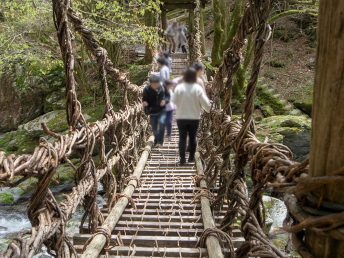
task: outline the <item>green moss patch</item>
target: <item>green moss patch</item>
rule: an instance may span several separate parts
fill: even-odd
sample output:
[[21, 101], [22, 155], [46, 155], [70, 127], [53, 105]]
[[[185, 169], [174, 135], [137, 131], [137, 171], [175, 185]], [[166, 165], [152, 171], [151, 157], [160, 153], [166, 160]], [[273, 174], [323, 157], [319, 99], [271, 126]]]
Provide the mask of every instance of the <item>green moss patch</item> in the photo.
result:
[[11, 194], [6, 192], [4, 193], [0, 193], [0, 205], [4, 205], [4, 204], [8, 205], [13, 204], [14, 200], [14, 196]]
[[20, 130], [16, 130], [18, 131], [13, 131], [0, 136], [0, 150], [2, 150], [6, 152], [7, 153], [15, 153], [19, 154], [28, 153], [32, 152], [38, 143], [38, 138], [37, 138], [30, 136], [27, 132]]
[[284, 136], [290, 134], [295, 133], [297, 134], [305, 129], [310, 131], [311, 125], [311, 121], [308, 117], [304, 116], [280, 115], [282, 116], [274, 116], [268, 117], [263, 119], [257, 123], [257, 136], [259, 140], [264, 141], [267, 136], [271, 142], [276, 142], [283, 143]]
[[278, 98], [268, 91], [266, 87], [258, 87], [257, 90], [257, 98], [255, 104], [256, 107], [260, 109], [265, 117], [271, 116], [274, 115], [283, 115], [287, 114], [287, 109], [285, 103], [284, 103]]

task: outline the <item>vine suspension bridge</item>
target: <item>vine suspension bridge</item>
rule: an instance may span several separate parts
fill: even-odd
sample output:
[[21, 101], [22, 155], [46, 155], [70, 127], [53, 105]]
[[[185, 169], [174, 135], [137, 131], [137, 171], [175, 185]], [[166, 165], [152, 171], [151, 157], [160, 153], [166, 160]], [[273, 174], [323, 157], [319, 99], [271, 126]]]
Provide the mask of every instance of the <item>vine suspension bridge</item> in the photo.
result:
[[[199, 136], [200, 140], [195, 165], [177, 166], [177, 135], [174, 127], [172, 141], [159, 148], [153, 148], [153, 138], [148, 135], [148, 124], [140, 100], [143, 87], [132, 84], [123, 73], [114, 67], [106, 52], [73, 9], [70, 0], [52, 0], [56, 28], [67, 80], [67, 120], [70, 131], [66, 134], [57, 134], [42, 123], [43, 131], [55, 140], [51, 142], [42, 140], [31, 155], [10, 155], [0, 152], [0, 184], [12, 187], [32, 178], [38, 179], [38, 186], [31, 197], [27, 212], [32, 226], [31, 230], [23, 232], [10, 243], [2, 257], [32, 257], [41, 251], [43, 244], [55, 257], [96, 257], [100, 256], [121, 257], [289, 257], [289, 255], [275, 247], [264, 232], [265, 218], [262, 202], [263, 192], [269, 188], [284, 193], [284, 200], [289, 212], [285, 228], [291, 233], [294, 245], [302, 257], [343, 257], [344, 252], [343, 209], [341, 204], [326, 205], [322, 203], [326, 196], [313, 194], [333, 184], [343, 183], [343, 168], [337, 168], [334, 173], [315, 177], [310, 174], [310, 161], [299, 163], [294, 161], [290, 150], [284, 145], [258, 141], [256, 137], [253, 117], [255, 91], [263, 55], [264, 46], [272, 33], [267, 21], [273, 4], [272, 0], [249, 0], [234, 40], [223, 56], [223, 61], [213, 81], [208, 83], [207, 91], [214, 103], [211, 112], [203, 115]], [[86, 122], [76, 91], [74, 72], [75, 58], [72, 40], [74, 32], [80, 34], [83, 42], [97, 64], [104, 97], [104, 115], [102, 120], [92, 123]], [[205, 2], [200, 0], [166, 1], [162, 8], [162, 25], [166, 24], [166, 12], [174, 8], [188, 8], [193, 25], [189, 43], [190, 55], [178, 54], [173, 55], [173, 65], [178, 76], [192, 62], [202, 62], [200, 42], [200, 10]], [[254, 56], [250, 78], [247, 86], [244, 111], [241, 119], [233, 119], [230, 105], [231, 101], [233, 77], [240, 66], [242, 49], [249, 34], [255, 37]], [[49, 187], [56, 170], [63, 162], [75, 168], [75, 187], [58, 202]], [[66, 225], [79, 206], [83, 206], [84, 212], [80, 222], [80, 232], [71, 239], [66, 235]], [[109, 78], [117, 82], [123, 98], [123, 108], [118, 112], [113, 111], [108, 84]], [[310, 246], [312, 239], [317, 241], [330, 240], [336, 250], [316, 250], [317, 246]], [[248, 194], [244, 169], [248, 164], [250, 168], [253, 185], [252, 193]], [[310, 196], [320, 211], [326, 206], [326, 212], [315, 213], [315, 208], [303, 209], [312, 202]], [[106, 203], [100, 207], [96, 201], [100, 192], [104, 194]], [[69, 157], [77, 154], [80, 158], [79, 166], [75, 166]], [[240, 220], [240, 227], [235, 221]]]

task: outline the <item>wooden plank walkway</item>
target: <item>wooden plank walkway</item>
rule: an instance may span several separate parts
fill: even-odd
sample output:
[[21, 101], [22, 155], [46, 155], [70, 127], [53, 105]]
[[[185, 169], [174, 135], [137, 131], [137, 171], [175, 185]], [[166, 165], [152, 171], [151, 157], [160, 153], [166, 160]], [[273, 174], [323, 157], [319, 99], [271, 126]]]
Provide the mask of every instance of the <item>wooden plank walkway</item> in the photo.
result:
[[[110, 247], [108, 251], [109, 257], [208, 257], [207, 249], [198, 247], [199, 239], [204, 229], [200, 202], [191, 203], [194, 197], [200, 189], [194, 185], [192, 177], [197, 174], [195, 164], [188, 164], [184, 166], [179, 166], [178, 143], [178, 136], [177, 129], [174, 122], [172, 138], [171, 142], [165, 142], [164, 146], [157, 148], [153, 148], [141, 176], [141, 185], [135, 189], [132, 197], [136, 204], [136, 208], [126, 207], [120, 219], [112, 232]], [[74, 245], [78, 253], [82, 253], [85, 243], [92, 236], [85, 226], [74, 238]], [[239, 229], [233, 231], [233, 241], [234, 247], [238, 247], [243, 241]], [[187, 60], [179, 57], [174, 64], [185, 69]], [[219, 212], [214, 218], [216, 225], [223, 217], [225, 212]], [[109, 214], [105, 206], [102, 210], [105, 219]]]

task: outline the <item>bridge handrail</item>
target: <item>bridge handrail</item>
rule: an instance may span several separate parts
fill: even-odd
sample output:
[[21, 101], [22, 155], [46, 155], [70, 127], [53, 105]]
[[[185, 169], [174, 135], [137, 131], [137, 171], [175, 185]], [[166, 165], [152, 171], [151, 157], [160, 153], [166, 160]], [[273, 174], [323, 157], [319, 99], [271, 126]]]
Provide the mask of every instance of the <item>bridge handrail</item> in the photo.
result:
[[[150, 153], [154, 143], [154, 138], [152, 135], [148, 140], [148, 141], [134, 170], [132, 177], [136, 178], [129, 181], [127, 186], [120, 195], [120, 197], [117, 201], [115, 205], [111, 210], [108, 216], [102, 225], [98, 228], [96, 232], [87, 242], [88, 244], [84, 248], [86, 249], [80, 257], [83, 258], [89, 258], [98, 257], [104, 248], [107, 243], [109, 236], [111, 239], [111, 233], [117, 224], [124, 211], [128, 204], [131, 197], [135, 190], [138, 185], [138, 180], [140, 180], [141, 175], [144, 169]], [[98, 232], [107, 232], [107, 236], [103, 233]]]
[[[1, 185], [15, 186], [32, 177], [38, 178], [37, 187], [30, 199], [28, 214], [33, 227], [30, 232], [24, 232], [10, 244], [3, 257], [15, 257], [19, 255], [31, 257], [39, 251], [43, 243], [58, 256], [69, 256], [76, 253], [65, 233], [65, 227], [67, 222], [82, 202], [85, 209], [85, 214], [82, 219], [82, 225], [88, 217], [90, 231], [94, 232], [103, 219], [96, 202], [98, 181], [102, 182], [109, 203], [117, 190], [117, 186], [121, 187], [123, 179], [128, 173], [138, 157], [138, 149], [145, 140], [147, 133], [148, 123], [139, 100], [143, 86], [139, 87], [133, 84], [127, 79], [126, 75], [114, 67], [105, 50], [101, 47], [90, 31], [83, 25], [82, 21], [72, 9], [58, 0], [53, 0], [55, 22], [62, 54], [67, 74], [67, 86], [68, 98], [72, 97], [67, 104], [68, 122], [72, 121], [68, 134], [62, 135], [52, 132], [46, 125], [42, 125], [45, 133], [57, 139], [52, 144], [42, 139], [32, 154], [6, 156], [4, 152], [0, 152], [0, 181]], [[81, 112], [81, 106], [77, 99], [73, 74], [73, 48], [70, 37], [65, 35], [70, 33], [68, 24], [74, 23], [74, 29], [80, 33], [87, 48], [97, 61], [102, 82], [105, 101], [104, 118], [94, 123], [86, 123]], [[49, 185], [58, 166], [63, 162], [71, 163], [68, 158], [75, 153], [81, 153], [80, 166], [76, 170], [75, 177], [76, 185], [69, 194], [65, 195], [64, 200], [58, 203], [49, 189]], [[106, 78], [106, 71], [116, 81], [120, 84], [125, 100], [124, 104], [125, 108], [118, 112], [112, 110]], [[100, 165], [96, 166], [92, 158], [97, 142], [99, 146]], [[105, 135], [110, 137], [112, 149], [105, 154]], [[127, 98], [127, 92], [131, 93], [132, 102], [129, 107]], [[111, 170], [116, 167], [116, 178]], [[153, 69], [157, 68], [153, 65]]]

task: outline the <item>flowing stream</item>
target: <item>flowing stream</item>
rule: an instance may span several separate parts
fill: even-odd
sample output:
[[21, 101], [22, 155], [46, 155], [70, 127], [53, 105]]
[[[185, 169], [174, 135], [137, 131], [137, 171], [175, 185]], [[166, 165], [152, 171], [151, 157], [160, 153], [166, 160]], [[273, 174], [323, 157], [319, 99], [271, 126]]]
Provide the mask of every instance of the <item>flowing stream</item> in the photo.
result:
[[[31, 224], [27, 216], [27, 201], [19, 204], [7, 206], [1, 206], [0, 209], [0, 254], [6, 250], [7, 246], [11, 241], [14, 238], [21, 232], [31, 228]], [[73, 237], [74, 234], [79, 232], [79, 226], [83, 211], [81, 208], [77, 210], [77, 211], [67, 223], [67, 228], [66, 232], [69, 237]], [[34, 258], [45, 258], [52, 257], [46, 252], [46, 248], [44, 246], [42, 249], [42, 253], [35, 255]], [[98, 197], [97, 200], [98, 205], [104, 204], [104, 200], [102, 197]]]

